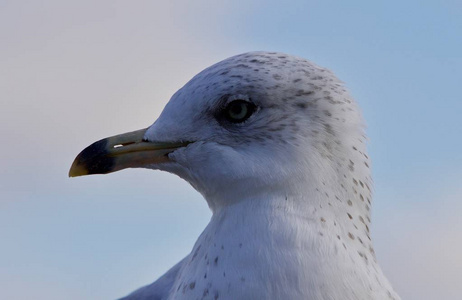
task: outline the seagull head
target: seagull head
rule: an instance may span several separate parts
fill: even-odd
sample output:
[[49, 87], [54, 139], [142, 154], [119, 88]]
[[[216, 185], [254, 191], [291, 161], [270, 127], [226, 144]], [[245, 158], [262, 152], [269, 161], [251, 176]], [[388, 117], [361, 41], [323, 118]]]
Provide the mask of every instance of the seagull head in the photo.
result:
[[337, 183], [347, 178], [345, 174], [351, 172], [351, 161], [366, 160], [356, 152], [365, 153], [363, 126], [358, 108], [341, 83], [331, 72], [304, 59], [274, 52], [251, 52], [229, 58], [206, 69], [198, 74], [172, 96], [158, 119], [148, 128], [103, 139], [89, 146], [78, 155], [69, 172], [70, 177], [93, 174], [104, 174], [128, 168], [146, 168], [163, 170], [176, 174], [187, 181], [206, 198], [212, 210], [244, 199], [258, 197], [260, 192], [302, 193], [307, 186]]

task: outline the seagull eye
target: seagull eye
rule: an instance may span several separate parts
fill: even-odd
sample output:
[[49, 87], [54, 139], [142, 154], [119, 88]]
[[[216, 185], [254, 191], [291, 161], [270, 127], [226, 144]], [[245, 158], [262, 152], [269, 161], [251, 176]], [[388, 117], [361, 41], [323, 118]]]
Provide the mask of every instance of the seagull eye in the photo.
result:
[[243, 122], [249, 118], [253, 113], [255, 110], [255, 105], [247, 101], [243, 100], [234, 100], [227, 105], [224, 111], [224, 115], [227, 120], [233, 123], [239, 123]]

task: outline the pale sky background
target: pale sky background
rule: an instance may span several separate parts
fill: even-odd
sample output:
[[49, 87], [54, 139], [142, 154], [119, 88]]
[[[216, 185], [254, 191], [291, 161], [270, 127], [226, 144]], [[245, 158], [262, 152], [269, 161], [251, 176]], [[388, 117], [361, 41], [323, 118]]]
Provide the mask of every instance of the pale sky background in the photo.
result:
[[333, 70], [347, 85], [361, 106], [367, 123], [375, 183], [372, 232], [379, 261], [391, 282], [405, 300], [459, 299], [462, 292], [462, 98], [462, 0], [416, 1], [214, 1], [210, 0], [190, 1], [10, 1], [0, 0], [0, 167], [0, 299], [68, 299], [114, 299], [153, 281], [189, 252], [211, 215], [205, 202], [189, 185], [173, 175], [157, 171], [129, 170], [113, 174], [69, 179], [67, 173], [76, 153], [100, 138], [149, 126], [157, 117], [172, 94], [203, 68], [230, 56], [252, 50], [280, 51], [304, 57]]

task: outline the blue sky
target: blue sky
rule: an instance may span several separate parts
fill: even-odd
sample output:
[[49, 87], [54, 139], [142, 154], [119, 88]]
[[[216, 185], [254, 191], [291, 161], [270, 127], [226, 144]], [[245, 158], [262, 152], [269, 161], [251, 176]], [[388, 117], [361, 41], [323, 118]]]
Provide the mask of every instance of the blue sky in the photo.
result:
[[372, 230], [379, 262], [403, 299], [456, 299], [462, 292], [459, 281], [462, 275], [462, 223], [459, 216], [462, 206], [462, 152], [461, 125], [462, 105], [460, 87], [462, 76], [462, 1], [209, 1], [0, 1], [0, 135], [2, 139], [0, 185], [0, 299], [114, 299], [150, 282], [187, 254], [210, 217], [205, 201], [186, 183], [170, 174], [145, 170], [128, 170], [110, 175], [68, 179], [67, 171], [75, 155], [84, 147], [100, 138], [145, 127], [154, 121], [172, 94], [203, 68], [229, 56], [252, 50], [276, 50], [304, 57], [333, 70], [346, 84], [362, 108], [368, 127], [369, 153], [372, 158], [375, 183]]

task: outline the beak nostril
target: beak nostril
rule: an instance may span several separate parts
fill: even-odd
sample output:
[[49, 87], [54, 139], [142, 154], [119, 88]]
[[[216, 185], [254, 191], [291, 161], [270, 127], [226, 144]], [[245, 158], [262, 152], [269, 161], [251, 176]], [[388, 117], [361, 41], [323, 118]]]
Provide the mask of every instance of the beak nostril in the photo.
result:
[[127, 143], [123, 143], [115, 144], [113, 147], [114, 149], [119, 148], [130, 145], [135, 144], [137, 143], [135, 142], [125, 142]]

